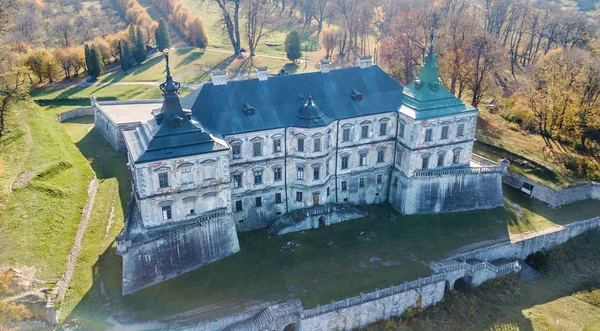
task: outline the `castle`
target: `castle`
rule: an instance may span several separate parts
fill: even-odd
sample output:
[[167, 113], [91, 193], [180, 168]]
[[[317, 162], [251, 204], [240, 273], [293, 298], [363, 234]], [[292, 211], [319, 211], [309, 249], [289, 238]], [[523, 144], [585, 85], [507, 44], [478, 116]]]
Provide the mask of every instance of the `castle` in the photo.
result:
[[361, 58], [358, 67], [330, 70], [328, 61], [321, 63], [321, 71], [307, 74], [268, 76], [266, 69], [259, 69], [257, 79], [227, 82], [226, 73], [214, 73], [211, 81], [182, 99], [178, 95], [179, 85], [171, 76], [167, 59], [167, 80], [160, 86], [164, 96], [163, 102], [91, 102], [95, 112], [95, 127], [118, 149], [126, 148], [133, 181], [133, 197], [123, 234], [117, 238], [118, 252], [123, 258], [123, 293], [127, 294], [240, 251], [237, 232], [266, 227], [274, 234], [324, 226], [362, 215], [351, 205], [388, 203], [403, 214], [441, 213], [498, 207], [503, 204], [501, 177], [506, 171], [507, 163], [497, 164], [472, 153], [478, 110], [465, 104], [446, 89], [439, 78], [434, 51], [431, 45], [417, 79], [403, 88], [368, 58]]

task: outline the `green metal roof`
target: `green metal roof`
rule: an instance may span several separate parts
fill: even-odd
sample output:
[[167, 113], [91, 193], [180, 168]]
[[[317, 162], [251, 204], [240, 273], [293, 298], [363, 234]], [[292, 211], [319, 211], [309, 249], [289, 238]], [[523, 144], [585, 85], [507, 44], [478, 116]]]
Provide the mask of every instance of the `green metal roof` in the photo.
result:
[[478, 109], [466, 104], [445, 88], [439, 76], [438, 67], [436, 63], [437, 57], [434, 53], [433, 48], [433, 31], [431, 36], [429, 52], [425, 57], [422, 67], [416, 80], [404, 88], [402, 105], [400, 108], [400, 112], [412, 118], [417, 120], [448, 116], [468, 112], [478, 112]]

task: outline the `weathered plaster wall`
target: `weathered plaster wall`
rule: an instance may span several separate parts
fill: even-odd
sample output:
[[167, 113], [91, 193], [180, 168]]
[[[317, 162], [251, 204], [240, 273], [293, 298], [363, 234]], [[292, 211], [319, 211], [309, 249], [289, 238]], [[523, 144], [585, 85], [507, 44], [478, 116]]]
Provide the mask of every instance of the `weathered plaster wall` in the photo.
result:
[[561, 189], [555, 189], [530, 179], [520, 174], [513, 172], [509, 172], [501, 178], [504, 183], [520, 190], [524, 183], [526, 183], [533, 185], [531, 196], [544, 202], [554, 207], [563, 205], [586, 199], [600, 199], [600, 183], [591, 183], [569, 187]]
[[123, 258], [123, 294], [127, 294], [177, 276], [178, 275], [195, 269], [200, 266], [230, 255], [240, 250], [236, 230], [229, 214], [221, 217], [181, 227], [161, 230], [164, 235], [155, 237], [150, 240], [136, 243], [119, 242], [119, 252]]
[[86, 116], [93, 116], [94, 114], [94, 109], [90, 107], [86, 107], [88, 108], [79, 108], [68, 111], [59, 115], [58, 116], [58, 121], [61, 122], [61, 123], [70, 119]]
[[[495, 208], [503, 205], [501, 172], [451, 174], [447, 175], [416, 177], [408, 178], [395, 169], [392, 176], [398, 178], [398, 184], [391, 187], [390, 192], [390, 202], [403, 214], [421, 214], [453, 212], [470, 210]], [[392, 184], [396, 180], [392, 179]]]
[[[293, 226], [287, 227], [278, 233], [278, 235], [299, 231], [318, 228], [322, 226], [327, 226], [348, 220], [357, 219], [366, 215], [353, 208], [341, 208], [341, 206], [331, 206], [332, 210], [331, 212], [323, 215], [309, 215], [305, 220], [300, 222]], [[310, 214], [310, 210], [306, 212]], [[323, 224], [320, 224], [322, 220]]]

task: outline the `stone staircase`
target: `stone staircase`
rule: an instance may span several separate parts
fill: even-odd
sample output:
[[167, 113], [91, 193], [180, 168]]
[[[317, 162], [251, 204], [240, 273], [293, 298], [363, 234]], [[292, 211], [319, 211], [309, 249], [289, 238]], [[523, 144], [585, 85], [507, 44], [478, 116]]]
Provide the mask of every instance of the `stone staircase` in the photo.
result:
[[518, 280], [521, 282], [527, 282], [535, 280], [541, 277], [542, 275], [541, 273], [534, 269], [530, 266], [524, 261], [520, 261], [521, 263], [521, 270], [518, 274]]
[[293, 210], [277, 218], [268, 225], [267, 228], [269, 235], [276, 235], [286, 228], [302, 222], [310, 217], [325, 215], [335, 212], [340, 213], [346, 213], [355, 215], [353, 218], [362, 217], [366, 214], [349, 205], [345, 204], [328, 204], [320, 206], [302, 209]]

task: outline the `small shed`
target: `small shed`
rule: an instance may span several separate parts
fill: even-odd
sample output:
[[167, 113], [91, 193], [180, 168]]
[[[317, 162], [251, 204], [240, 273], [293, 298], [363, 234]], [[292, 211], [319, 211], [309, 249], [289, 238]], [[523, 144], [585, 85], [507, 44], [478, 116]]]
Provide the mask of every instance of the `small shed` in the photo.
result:
[[496, 98], [492, 98], [488, 100], [486, 105], [486, 109], [493, 113], [497, 111], [499, 106], [499, 102]]

